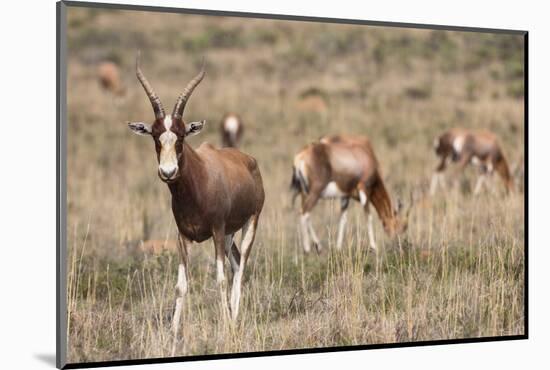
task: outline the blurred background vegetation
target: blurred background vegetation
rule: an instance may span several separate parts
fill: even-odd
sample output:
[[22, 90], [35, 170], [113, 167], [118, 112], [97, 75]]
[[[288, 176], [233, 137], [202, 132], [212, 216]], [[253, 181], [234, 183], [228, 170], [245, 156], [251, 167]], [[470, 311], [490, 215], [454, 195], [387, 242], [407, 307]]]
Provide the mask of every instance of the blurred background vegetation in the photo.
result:
[[[218, 121], [230, 110], [241, 114], [246, 128], [242, 149], [259, 160], [267, 197], [244, 291], [244, 318], [236, 332], [229, 333], [217, 326], [213, 272], [213, 248], [208, 241], [191, 249], [192, 287], [186, 322], [192, 339], [184, 352], [194, 354], [512, 334], [523, 332], [523, 250], [524, 64], [523, 36], [515, 35], [415, 29], [78, 8], [68, 10], [68, 133], [69, 351], [71, 362], [166, 356], [170, 335], [168, 329], [177, 259], [170, 251], [154, 257], [138, 251], [142, 242], [152, 239], [173, 240], [176, 235], [167, 187], [156, 178], [157, 165], [152, 140], [131, 134], [125, 121], [153, 121], [152, 109], [134, 74], [136, 51], [142, 51], [142, 68], [168, 111], [185, 85], [197, 72], [204, 56], [208, 73], [186, 107], [185, 120], [207, 119], [207, 127], [189, 142], [195, 147], [204, 140], [219, 146]], [[414, 208], [410, 228], [399, 250], [376, 223], [376, 235], [381, 252], [366, 251], [364, 217], [355, 206], [345, 254], [304, 258], [300, 249], [296, 210], [292, 209], [288, 190], [293, 155], [304, 145], [327, 133], [367, 134], [371, 139], [393, 198], [405, 195], [412, 187], [425, 189], [436, 163], [431, 143], [442, 130], [456, 126], [494, 130], [517, 177], [520, 193], [504, 198], [490, 193], [472, 199], [470, 183], [477, 172], [469, 168], [459, 192], [451, 197], [439, 196]], [[329, 247], [334, 239], [338, 205], [334, 202], [322, 202], [313, 213], [314, 223]], [[98, 63], [108, 60], [118, 65], [126, 93], [122, 98], [101, 89], [97, 75]]]

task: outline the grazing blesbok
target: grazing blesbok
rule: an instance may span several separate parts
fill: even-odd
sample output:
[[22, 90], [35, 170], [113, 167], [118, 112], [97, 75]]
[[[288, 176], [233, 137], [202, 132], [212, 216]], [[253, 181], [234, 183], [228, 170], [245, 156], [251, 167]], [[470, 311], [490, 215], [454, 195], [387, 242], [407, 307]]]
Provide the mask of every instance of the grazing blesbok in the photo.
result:
[[459, 128], [454, 128], [446, 131], [434, 140], [434, 145], [435, 153], [440, 158], [440, 162], [433, 175], [430, 186], [430, 194], [434, 195], [438, 185], [444, 186], [445, 182], [443, 172], [446, 168], [449, 160], [458, 163], [457, 174], [463, 171], [466, 166], [470, 163], [479, 167], [481, 172], [474, 189], [474, 194], [478, 194], [486, 182], [487, 176], [491, 176], [495, 170], [498, 173], [504, 182], [507, 192], [512, 192], [514, 189], [514, 184], [509, 167], [495, 134], [486, 130], [475, 131]]
[[124, 95], [126, 91], [121, 79], [119, 71], [119, 67], [113, 62], [101, 62], [98, 67], [98, 78], [101, 85], [104, 89], [119, 97]]
[[244, 130], [244, 126], [241, 119], [239, 115], [233, 113], [229, 113], [224, 115], [220, 123], [220, 128], [222, 140], [222, 146], [227, 147], [232, 147], [236, 148], [239, 146]]
[[[198, 75], [191, 80], [178, 98], [171, 115], [166, 115], [160, 100], [140, 69], [138, 53], [136, 64], [136, 74], [152, 105], [155, 117], [153, 124], [138, 122], [128, 122], [129, 127], [135, 132], [142, 135], [150, 135], [154, 140], [158, 162], [158, 177], [167, 184], [172, 196], [172, 210], [179, 233], [178, 248], [180, 259], [176, 289], [177, 296], [172, 324], [174, 338], [172, 356], [176, 350], [180, 319], [182, 312], [184, 299], [188, 289], [188, 264], [187, 241], [202, 242], [212, 237], [215, 248], [217, 280], [221, 296], [222, 314], [225, 321], [228, 312], [226, 278], [224, 266], [225, 256], [229, 259], [233, 276], [230, 305], [231, 320], [237, 319], [244, 271], [254, 239], [265, 197], [260, 171], [255, 159], [233, 148], [218, 149], [208, 144], [204, 143], [195, 150], [187, 143], [186, 138], [200, 132], [206, 122], [185, 122], [182, 117], [187, 102], [196, 86], [201, 82], [205, 74], [204, 63]], [[234, 242], [234, 234], [242, 229], [242, 238], [239, 250]]]
[[296, 103], [296, 109], [301, 112], [308, 113], [312, 113], [323, 114], [327, 112], [329, 108], [329, 102], [327, 94], [323, 91], [317, 88], [313, 87], [305, 90], [300, 95]]
[[369, 203], [374, 206], [382, 222], [385, 231], [392, 237], [406, 230], [410, 205], [405, 214], [405, 218], [401, 217], [393, 207], [392, 202], [382, 178], [378, 161], [368, 138], [364, 136], [328, 135], [323, 137], [318, 141], [308, 145], [295, 155], [291, 186], [296, 195], [300, 194], [302, 199], [301, 215], [300, 219], [303, 247], [306, 253], [311, 250], [311, 238], [318, 252], [322, 249], [319, 239], [312, 225], [310, 218], [310, 213], [320, 198], [340, 198], [341, 204], [341, 210], [336, 247], [340, 250], [343, 242], [345, 226], [347, 222], [347, 210], [350, 198], [359, 201], [367, 216], [367, 223], [370, 247], [376, 249], [373, 231], [373, 222], [372, 215], [369, 211]]

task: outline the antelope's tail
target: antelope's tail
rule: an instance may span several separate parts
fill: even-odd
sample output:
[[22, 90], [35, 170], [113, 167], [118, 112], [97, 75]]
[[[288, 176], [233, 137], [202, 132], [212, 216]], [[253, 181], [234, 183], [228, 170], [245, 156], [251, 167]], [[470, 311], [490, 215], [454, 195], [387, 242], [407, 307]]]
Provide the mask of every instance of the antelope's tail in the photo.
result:
[[290, 185], [290, 189], [293, 194], [292, 197], [292, 206], [294, 206], [295, 200], [297, 196], [301, 193], [308, 193], [308, 189], [306, 180], [304, 178], [302, 173], [293, 165], [292, 171], [292, 175]]
[[290, 189], [294, 192], [299, 192], [301, 189], [300, 181], [298, 176], [299, 176], [297, 172], [295, 167], [293, 167], [292, 170], [292, 175], [290, 185]]

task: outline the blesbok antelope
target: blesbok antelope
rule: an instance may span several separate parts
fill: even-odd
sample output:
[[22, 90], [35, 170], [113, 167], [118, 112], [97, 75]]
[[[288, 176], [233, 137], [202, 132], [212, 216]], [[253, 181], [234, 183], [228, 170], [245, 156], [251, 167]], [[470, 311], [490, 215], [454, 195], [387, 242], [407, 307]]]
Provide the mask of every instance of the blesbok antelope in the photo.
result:
[[[174, 338], [172, 354], [176, 352], [180, 319], [182, 312], [184, 299], [188, 289], [188, 264], [187, 241], [202, 242], [212, 237], [215, 248], [217, 280], [221, 296], [222, 313], [224, 321], [228, 312], [226, 278], [224, 267], [225, 254], [230, 262], [233, 276], [230, 305], [231, 320], [237, 319], [244, 271], [255, 236], [259, 218], [265, 198], [261, 174], [255, 159], [233, 148], [218, 149], [204, 142], [195, 151], [186, 141], [187, 137], [197, 134], [203, 129], [205, 121], [186, 123], [182, 117], [187, 102], [195, 88], [202, 80], [205, 75], [204, 62], [200, 71], [187, 85], [177, 100], [171, 115], [166, 115], [160, 100], [140, 69], [139, 53], [136, 62], [136, 74], [152, 105], [155, 117], [153, 124], [138, 122], [128, 122], [129, 127], [137, 134], [153, 136], [158, 162], [158, 177], [167, 184], [172, 196], [172, 210], [179, 233], [178, 251], [180, 258], [176, 288], [177, 296], [172, 324]], [[234, 242], [234, 235], [238, 230], [242, 230], [242, 238], [239, 250]]]
[[119, 71], [119, 67], [114, 63], [109, 61], [107, 62], [101, 62], [98, 67], [98, 78], [101, 85], [104, 89], [119, 97], [123, 96], [125, 94], [126, 90], [122, 82]]
[[301, 112], [305, 112], [322, 114], [327, 112], [329, 108], [329, 101], [327, 95], [321, 90], [317, 88], [310, 88], [301, 93], [296, 103], [296, 109]]
[[469, 163], [479, 167], [481, 173], [477, 180], [474, 190], [474, 194], [478, 194], [486, 182], [488, 176], [492, 176], [494, 170], [499, 174], [505, 185], [507, 192], [514, 191], [514, 184], [509, 167], [498, 141], [496, 135], [489, 131], [483, 130], [474, 131], [461, 128], [454, 128], [446, 131], [434, 140], [434, 150], [440, 161], [432, 177], [430, 188], [430, 194], [434, 195], [439, 183], [442, 187], [445, 184], [443, 172], [446, 168], [449, 160], [458, 164], [457, 173], [462, 172]]
[[393, 207], [392, 202], [381, 176], [379, 163], [368, 138], [364, 136], [328, 135], [323, 137], [318, 141], [308, 145], [295, 155], [292, 178], [291, 187], [296, 193], [301, 195], [302, 201], [300, 222], [303, 246], [305, 253], [311, 251], [311, 238], [318, 252], [322, 249], [319, 239], [312, 225], [310, 218], [310, 213], [320, 198], [340, 198], [341, 204], [341, 211], [336, 245], [337, 249], [341, 249], [343, 241], [349, 203], [350, 199], [359, 201], [367, 216], [367, 223], [370, 247], [376, 249], [373, 230], [373, 220], [372, 215], [369, 211], [369, 203], [374, 206], [382, 222], [385, 231], [392, 237], [406, 230], [410, 205], [405, 214], [405, 218], [401, 217]]
[[236, 148], [239, 146], [244, 130], [244, 126], [240, 117], [240, 116], [234, 113], [229, 113], [224, 115], [220, 123], [220, 129], [222, 140], [222, 146], [227, 147], [232, 147]]

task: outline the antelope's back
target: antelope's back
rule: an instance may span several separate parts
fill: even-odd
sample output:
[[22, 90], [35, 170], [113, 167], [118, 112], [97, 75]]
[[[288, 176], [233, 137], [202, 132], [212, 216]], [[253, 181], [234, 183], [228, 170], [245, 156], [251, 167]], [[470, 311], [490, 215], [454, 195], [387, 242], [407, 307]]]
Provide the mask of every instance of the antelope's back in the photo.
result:
[[247, 189], [246, 191], [263, 192], [263, 184], [259, 168], [256, 159], [249, 155], [244, 153], [237, 149], [228, 147], [219, 149], [207, 143], [203, 143], [196, 151], [199, 155], [207, 164], [209, 171], [209, 175], [213, 178], [218, 178], [226, 183], [232, 188], [231, 191], [238, 191], [241, 189]]
[[359, 181], [367, 181], [377, 175], [378, 169], [378, 162], [369, 140], [366, 136], [357, 136], [353, 137], [346, 135], [327, 135], [320, 138], [319, 142], [312, 143], [303, 148], [294, 158], [294, 167], [307, 177], [309, 177], [311, 170], [326, 172], [331, 181], [336, 181], [341, 189], [349, 189], [354, 186]]
[[480, 130], [473, 133], [474, 152], [481, 156], [491, 156], [496, 158], [502, 154], [501, 150], [497, 136], [493, 133], [487, 130]]
[[379, 167], [378, 161], [370, 144], [367, 138], [363, 137], [350, 141], [343, 141], [327, 145], [327, 150], [329, 154], [331, 168], [333, 172], [343, 177], [348, 177], [357, 181], [367, 181], [378, 173]]

